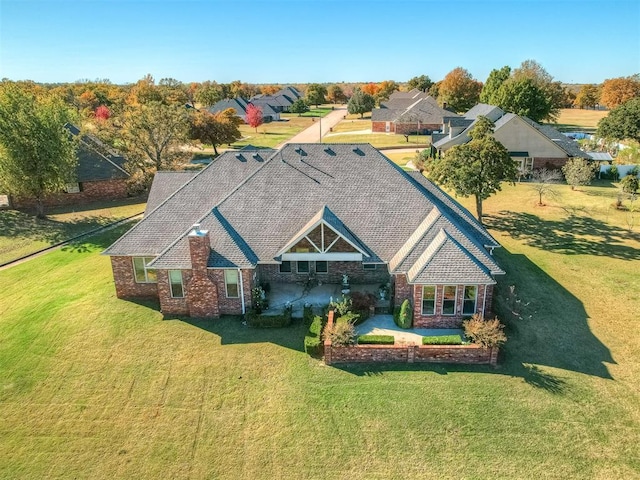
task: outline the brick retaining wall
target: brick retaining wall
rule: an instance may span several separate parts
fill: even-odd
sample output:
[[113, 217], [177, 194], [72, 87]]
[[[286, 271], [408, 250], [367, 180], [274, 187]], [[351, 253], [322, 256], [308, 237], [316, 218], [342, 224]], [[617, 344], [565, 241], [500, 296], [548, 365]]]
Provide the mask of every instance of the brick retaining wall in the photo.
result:
[[[44, 206], [51, 206], [81, 204], [97, 201], [124, 198], [128, 197], [127, 183], [125, 179], [115, 179], [111, 180], [82, 182], [81, 185], [82, 190], [77, 193], [60, 193], [48, 195], [43, 201]], [[14, 208], [34, 208], [36, 204], [35, 198], [17, 197], [11, 196], [11, 206]]]

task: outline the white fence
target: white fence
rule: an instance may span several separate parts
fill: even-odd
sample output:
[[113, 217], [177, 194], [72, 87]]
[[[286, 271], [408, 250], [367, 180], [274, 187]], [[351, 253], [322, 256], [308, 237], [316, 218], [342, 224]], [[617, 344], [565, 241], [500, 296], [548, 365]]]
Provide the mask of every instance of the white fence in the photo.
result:
[[[615, 165], [618, 171], [618, 175], [620, 179], [624, 178], [631, 170], [637, 167], [637, 165]], [[600, 165], [600, 175], [608, 172], [612, 165]], [[640, 172], [638, 176], [640, 179]]]

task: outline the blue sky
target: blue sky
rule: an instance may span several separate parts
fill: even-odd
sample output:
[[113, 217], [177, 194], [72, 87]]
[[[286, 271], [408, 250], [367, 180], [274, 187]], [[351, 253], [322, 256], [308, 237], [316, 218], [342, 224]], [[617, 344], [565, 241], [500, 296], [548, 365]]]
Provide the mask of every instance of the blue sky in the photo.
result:
[[228, 82], [238, 79], [251, 83], [358, 82], [392, 79], [400, 82], [424, 73], [437, 81], [458, 65], [465, 68], [483, 82], [491, 69], [505, 65], [516, 66], [526, 59], [537, 59], [555, 79], [569, 83], [598, 83], [608, 78], [640, 73], [640, 1], [591, 0], [552, 0], [404, 1], [296, 0], [282, 1], [156, 0], [152, 1], [98, 0], [0, 0], [0, 77], [48, 82], [64, 82], [82, 79], [108, 78], [115, 83], [134, 82], [149, 72], [157, 79], [169, 76], [185, 82], [209, 80]]

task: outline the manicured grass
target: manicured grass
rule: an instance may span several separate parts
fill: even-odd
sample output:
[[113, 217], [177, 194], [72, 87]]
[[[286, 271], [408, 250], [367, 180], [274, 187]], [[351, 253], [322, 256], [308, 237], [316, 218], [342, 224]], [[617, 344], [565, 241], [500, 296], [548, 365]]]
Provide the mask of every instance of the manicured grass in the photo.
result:
[[421, 136], [410, 135], [408, 141], [404, 135], [388, 134], [384, 133], [350, 134], [328, 134], [323, 138], [323, 142], [330, 143], [369, 143], [377, 148], [394, 147], [402, 147], [411, 148], [415, 147], [418, 142], [422, 145], [430, 143], [431, 136], [427, 135], [419, 135]]
[[311, 125], [314, 121], [309, 117], [299, 117], [294, 114], [280, 115], [284, 119], [288, 121], [270, 122], [259, 126], [256, 134], [256, 129], [247, 125], [242, 125], [239, 127], [243, 137], [240, 141], [231, 145], [238, 148], [250, 144], [255, 146], [272, 148], [289, 139]]
[[317, 108], [312, 106], [309, 111], [302, 114], [302, 117], [323, 117], [325, 116], [333, 111], [331, 107], [321, 106]]
[[[390, 159], [395, 163], [401, 166], [405, 165], [410, 161], [411, 161], [415, 158], [415, 154], [403, 152], [401, 153], [395, 153], [392, 151], [387, 151], [383, 154]], [[420, 148], [416, 150], [421, 150]]]
[[299, 321], [284, 329], [252, 329], [235, 317], [200, 321], [161, 316], [154, 303], [119, 301], [114, 294], [109, 259], [97, 254], [122, 232], [109, 232], [82, 246], [63, 249], [0, 272], [3, 287], [0, 308], [0, 478], [321, 478], [325, 479], [488, 478], [637, 478], [640, 474], [640, 392], [640, 334], [636, 325], [640, 308], [638, 265], [640, 238], [625, 228], [625, 213], [604, 208], [615, 199], [614, 189], [603, 185], [574, 192], [561, 186], [561, 200], [539, 208], [525, 183], [505, 190], [485, 202], [486, 222], [503, 247], [494, 254], [508, 274], [500, 280], [496, 294], [498, 312], [506, 312], [505, 299], [509, 285], [515, 285], [525, 304], [522, 321], [505, 317], [508, 338], [499, 367], [431, 365], [367, 365], [328, 367], [302, 352], [307, 325]]
[[347, 120], [345, 119], [333, 127], [333, 133], [342, 133], [358, 131], [368, 130], [370, 131], [372, 127], [370, 119], [360, 120], [362, 119], [351, 119]]
[[124, 218], [143, 212], [145, 207], [144, 199], [135, 198], [111, 201], [97, 202], [90, 204], [50, 208], [46, 209], [47, 218], [43, 220], [36, 218], [34, 214], [28, 212], [13, 210], [0, 210], [0, 264], [4, 263], [97, 228]]
[[600, 120], [608, 115], [609, 111], [579, 109], [561, 109], [560, 114], [556, 121], [558, 125], [554, 125], [562, 131], [581, 131], [594, 132], [599, 121]]

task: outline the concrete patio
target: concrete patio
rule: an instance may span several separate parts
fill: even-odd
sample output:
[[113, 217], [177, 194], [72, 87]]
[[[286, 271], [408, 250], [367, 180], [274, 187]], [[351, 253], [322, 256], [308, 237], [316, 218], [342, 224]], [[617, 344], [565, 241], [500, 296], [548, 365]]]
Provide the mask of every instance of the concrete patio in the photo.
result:
[[356, 327], [356, 331], [357, 335], [391, 335], [395, 337], [396, 343], [401, 343], [421, 345], [423, 336], [431, 336], [460, 335], [464, 340], [464, 331], [461, 329], [427, 329], [423, 328], [403, 329], [397, 326], [394, 321], [392, 315], [375, 315]]
[[[315, 312], [319, 313], [321, 308], [329, 304], [331, 299], [336, 300], [342, 298], [342, 286], [338, 284], [324, 284], [313, 286], [309, 291], [305, 291], [305, 286], [298, 284], [273, 283], [268, 297], [269, 303], [269, 309], [262, 313], [265, 315], [274, 315], [282, 313], [288, 302], [294, 307], [292, 313], [294, 317], [302, 317], [304, 305], [309, 304], [312, 306]], [[378, 294], [379, 284], [365, 284], [359, 285], [350, 285], [351, 292], [371, 293], [375, 295], [379, 298]], [[379, 300], [376, 308], [389, 307], [389, 299], [383, 301]]]

